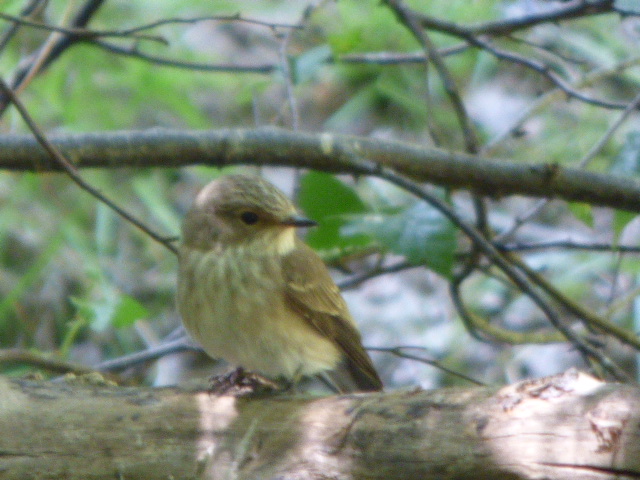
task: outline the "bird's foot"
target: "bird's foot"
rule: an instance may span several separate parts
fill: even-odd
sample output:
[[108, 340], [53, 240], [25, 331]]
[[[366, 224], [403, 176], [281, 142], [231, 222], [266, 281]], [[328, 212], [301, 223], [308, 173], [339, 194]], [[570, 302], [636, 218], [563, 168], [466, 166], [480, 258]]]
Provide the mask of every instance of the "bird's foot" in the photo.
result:
[[252, 396], [256, 396], [273, 393], [282, 390], [282, 386], [275, 382], [263, 376], [253, 372], [246, 372], [243, 368], [239, 367], [238, 368], [226, 374], [213, 376], [210, 380], [209, 392], [214, 395], [219, 396], [227, 395], [237, 397]]

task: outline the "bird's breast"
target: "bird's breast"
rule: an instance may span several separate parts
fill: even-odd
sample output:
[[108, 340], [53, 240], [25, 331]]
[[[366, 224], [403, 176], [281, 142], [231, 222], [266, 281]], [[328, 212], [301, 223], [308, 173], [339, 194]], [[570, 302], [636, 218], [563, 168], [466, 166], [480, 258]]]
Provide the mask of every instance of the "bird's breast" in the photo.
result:
[[257, 327], [254, 320], [259, 312], [272, 314], [281, 307], [275, 292], [282, 291], [283, 277], [277, 261], [264, 256], [252, 254], [242, 247], [230, 248], [220, 252], [212, 251], [183, 250], [180, 255], [180, 271], [178, 287], [178, 303], [188, 331], [198, 339], [208, 334], [213, 323], [222, 328], [221, 334], [230, 329], [250, 333]]
[[333, 368], [339, 360], [340, 354], [333, 343], [321, 335], [304, 319], [287, 307], [281, 257], [278, 253], [241, 246], [218, 251], [205, 252], [186, 248], [181, 248], [178, 290], [178, 305], [185, 327], [191, 336], [214, 358], [223, 358], [231, 363], [271, 376], [283, 376], [290, 379], [300, 375], [307, 375]]

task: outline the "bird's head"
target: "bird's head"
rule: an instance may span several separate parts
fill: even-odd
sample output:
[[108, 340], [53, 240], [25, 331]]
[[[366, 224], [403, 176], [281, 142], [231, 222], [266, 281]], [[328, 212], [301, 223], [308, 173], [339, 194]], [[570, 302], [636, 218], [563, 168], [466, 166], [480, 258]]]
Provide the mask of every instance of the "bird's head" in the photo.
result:
[[295, 236], [294, 227], [310, 227], [317, 223], [300, 215], [291, 201], [276, 187], [260, 177], [236, 174], [221, 177], [211, 182], [200, 191], [185, 218], [182, 229], [183, 243], [188, 247], [203, 250], [223, 249], [227, 247], [263, 243], [266, 249], [272, 247], [283, 254], [294, 247]]

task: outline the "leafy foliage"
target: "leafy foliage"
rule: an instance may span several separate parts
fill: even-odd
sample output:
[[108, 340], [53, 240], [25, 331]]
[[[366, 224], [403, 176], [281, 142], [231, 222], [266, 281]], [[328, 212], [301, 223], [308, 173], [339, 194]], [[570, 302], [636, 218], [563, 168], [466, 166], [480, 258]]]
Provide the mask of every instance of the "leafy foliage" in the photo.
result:
[[348, 221], [350, 215], [366, 212], [366, 207], [355, 191], [329, 174], [318, 172], [309, 172], [301, 179], [298, 200], [299, 205], [308, 216], [318, 222], [318, 227], [309, 231], [305, 239], [307, 243], [317, 249], [330, 250], [336, 248], [343, 248], [361, 246], [367, 243], [367, 239], [362, 236], [348, 238], [340, 235], [340, 230]]
[[405, 257], [413, 265], [426, 265], [435, 272], [447, 278], [451, 276], [456, 246], [455, 230], [452, 224], [438, 211], [423, 202], [416, 202], [414, 205], [399, 212], [383, 213], [371, 213], [354, 217], [342, 230], [343, 235], [349, 236], [365, 234], [380, 243], [384, 249]]

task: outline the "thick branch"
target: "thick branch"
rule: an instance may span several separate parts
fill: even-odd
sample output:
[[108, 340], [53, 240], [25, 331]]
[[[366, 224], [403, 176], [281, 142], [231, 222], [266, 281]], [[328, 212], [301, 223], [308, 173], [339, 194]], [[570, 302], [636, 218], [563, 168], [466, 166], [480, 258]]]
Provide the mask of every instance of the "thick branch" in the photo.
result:
[[3, 479], [41, 478], [75, 480], [112, 478], [237, 479], [402, 479], [413, 478], [488, 479], [493, 478], [604, 479], [640, 477], [640, 390], [636, 387], [603, 383], [574, 370], [564, 374], [499, 389], [479, 388], [363, 394], [322, 398], [277, 396], [245, 400], [169, 389], [128, 388], [47, 383], [0, 378], [0, 431], [8, 433], [0, 436], [0, 471]]
[[[220, 167], [237, 164], [252, 164], [302, 167], [341, 173], [371, 173], [372, 162], [389, 168], [417, 180], [491, 196], [522, 195], [546, 198], [556, 198], [631, 211], [640, 212], [640, 182], [633, 179], [563, 167], [554, 163], [525, 164], [485, 158], [400, 142], [330, 134], [310, 134], [269, 128], [252, 130], [170, 131], [157, 129], [139, 132], [120, 132], [49, 136], [55, 146], [79, 168], [94, 167], [106, 168], [127, 167], [176, 167], [203, 164]], [[0, 137], [0, 169], [19, 170], [56, 171], [60, 169], [30, 135]]]

